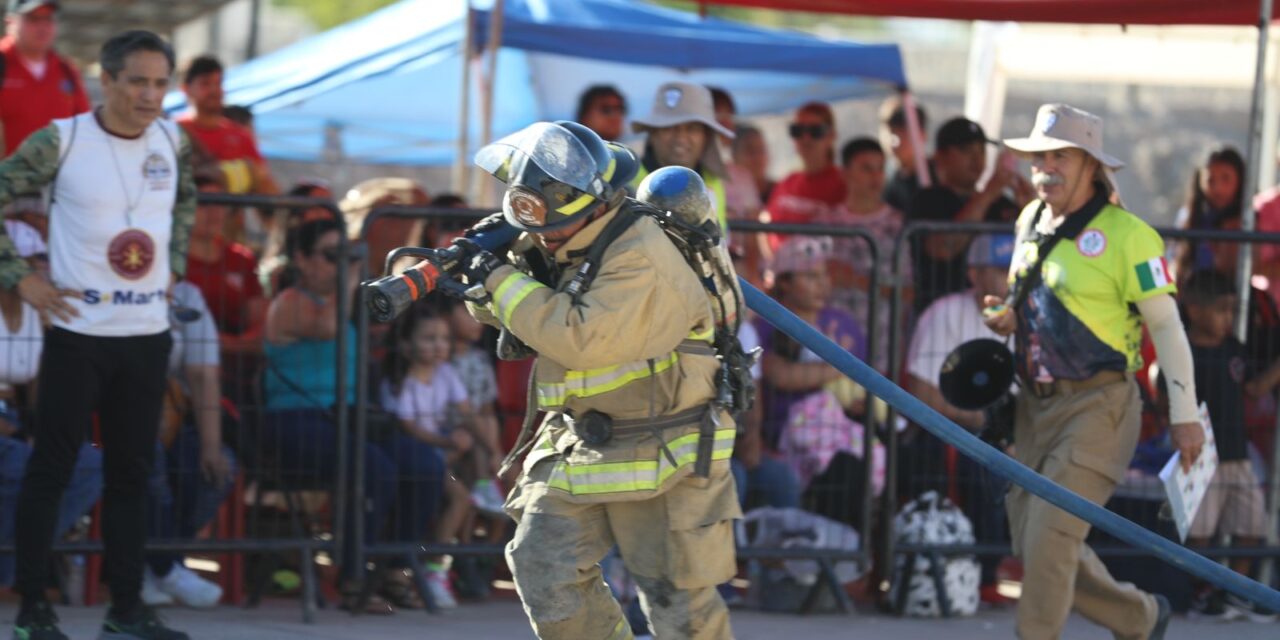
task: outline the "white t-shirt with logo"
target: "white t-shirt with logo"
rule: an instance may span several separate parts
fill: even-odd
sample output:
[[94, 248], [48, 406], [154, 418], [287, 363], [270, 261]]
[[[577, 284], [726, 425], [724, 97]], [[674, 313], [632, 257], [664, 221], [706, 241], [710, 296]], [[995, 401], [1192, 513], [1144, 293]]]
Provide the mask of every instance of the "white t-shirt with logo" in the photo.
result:
[[51, 190], [49, 245], [52, 279], [58, 287], [84, 292], [82, 298], [69, 301], [81, 315], [68, 321], [54, 320], [55, 326], [81, 334], [112, 337], [150, 335], [169, 329], [167, 291], [170, 275], [169, 247], [178, 180], [177, 147], [180, 141], [177, 124], [157, 119], [136, 139], [121, 138], [104, 131], [92, 112], [54, 121], [59, 134], [61, 164]]
[[934, 386], [939, 386], [940, 371], [945, 360], [952, 350], [971, 340], [983, 338], [1004, 342], [1005, 340], [985, 325], [981, 309], [972, 289], [948, 295], [935, 301], [925, 310], [917, 324], [908, 349], [906, 364], [908, 373]]

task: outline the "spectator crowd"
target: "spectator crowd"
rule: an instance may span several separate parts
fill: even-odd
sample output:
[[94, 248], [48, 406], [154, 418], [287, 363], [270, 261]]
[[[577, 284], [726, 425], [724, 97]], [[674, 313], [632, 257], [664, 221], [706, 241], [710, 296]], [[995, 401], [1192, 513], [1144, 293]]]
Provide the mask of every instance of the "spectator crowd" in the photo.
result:
[[[366, 543], [503, 543], [509, 532], [501, 504], [512, 479], [498, 473], [524, 416], [529, 363], [495, 358], [496, 333], [476, 323], [453, 301], [430, 296], [389, 326], [374, 326], [366, 341], [336, 308], [353, 309], [359, 275], [380, 276], [385, 255], [397, 246], [443, 244], [457, 230], [432, 218], [380, 218], [367, 224], [369, 212], [386, 205], [466, 209], [457, 194], [433, 194], [410, 179], [383, 177], [356, 184], [341, 196], [323, 179], [278, 185], [258, 148], [247, 110], [223, 103], [221, 63], [200, 55], [177, 73], [192, 110], [176, 119], [192, 144], [191, 169], [199, 194], [259, 194], [337, 200], [337, 207], [233, 207], [202, 202], [195, 213], [183, 280], [173, 290], [165, 407], [149, 482], [148, 537], [191, 541], [215, 529], [223, 503], [296, 515], [332, 515], [335, 480], [362, 470], [363, 502], [346, 502], [344, 527], [361, 523]], [[932, 134], [932, 151], [912, 136], [901, 99], [885, 101], [878, 131], [840, 132], [832, 106], [812, 101], [797, 108], [787, 126], [793, 149], [769, 149], [761, 129], [736, 119], [733, 95], [723, 89], [671, 81], [658, 89], [647, 113], [633, 117], [619, 88], [597, 85], [582, 93], [575, 119], [609, 141], [640, 133], [641, 178], [657, 168], [679, 164], [702, 174], [723, 225], [744, 221], [847, 228], [836, 235], [733, 232], [726, 237], [740, 274], [857, 358], [864, 358], [955, 423], [979, 434], [998, 416], [951, 406], [938, 388], [948, 353], [968, 340], [997, 337], [981, 322], [984, 296], [1007, 296], [1014, 221], [1035, 195], [1016, 158], [970, 119], [948, 118]], [[732, 466], [743, 506], [801, 509], [853, 527], [868, 545], [898, 507], [879, 500], [891, 481], [901, 503], [932, 490], [951, 497], [971, 521], [978, 543], [1008, 545], [1001, 480], [905, 420], [889, 421], [887, 407], [794, 340], [756, 317], [742, 323], [743, 345], [761, 347], [758, 401], [741, 428]], [[1254, 287], [1236, 291], [1238, 242], [1189, 240], [1167, 243], [1193, 353], [1200, 399], [1208, 404], [1223, 470], [1188, 544], [1210, 547], [1220, 534], [1239, 546], [1259, 546], [1267, 534], [1260, 480], [1270, 475], [1280, 365], [1280, 313], [1268, 283], [1280, 278], [1280, 246], [1256, 245]], [[77, 70], [53, 50], [57, 3], [6, 17], [0, 115], [6, 157], [44, 125], [92, 110]], [[44, 343], [43, 318], [10, 290], [0, 291], [0, 544], [13, 542], [16, 498], [39, 420], [33, 389]], [[424, 607], [423, 594], [442, 607], [485, 596], [504, 567], [488, 558], [431, 556], [417, 564], [384, 557], [371, 580], [347, 562], [331, 578], [344, 607], [373, 613]], [[1195, 165], [1176, 225], [1189, 230], [1237, 230], [1241, 224], [1246, 166], [1239, 152], [1223, 145]], [[227, 585], [189, 568], [181, 554], [149, 554], [141, 598], [149, 604], [215, 605]], [[59, 510], [56, 538], [85, 536], [103, 487], [100, 436], [83, 445]], [[1145, 429], [1126, 482], [1137, 493], [1171, 454], [1157, 365], [1141, 373]], [[33, 192], [4, 210], [6, 232], [32, 269], [49, 268], [44, 199]], [[369, 436], [357, 466], [353, 440], [338, 438], [336, 406], [356, 406], [360, 388], [367, 389]], [[992, 607], [1010, 603], [997, 587], [1007, 564], [994, 554], [982, 559], [981, 598]], [[1206, 585], [1192, 585], [1196, 611], [1226, 618], [1244, 609]], [[1259, 195], [1259, 228], [1280, 230], [1280, 192]], [[957, 230], [910, 232], [911, 224], [1007, 224], [1006, 234]], [[1247, 336], [1239, 342], [1232, 329], [1239, 296], [1248, 297]], [[770, 157], [794, 156], [797, 169], [784, 176], [769, 176]], [[900, 441], [892, 478], [884, 448], [891, 435]], [[12, 557], [0, 553], [0, 585], [12, 581]], [[414, 589], [412, 571], [425, 570], [428, 595]], [[369, 370], [356, 369], [361, 344], [369, 345]], [[887, 349], [890, 334], [899, 335], [900, 355]], [[874, 500], [873, 521], [865, 521], [862, 504]], [[919, 106], [914, 119], [927, 130], [928, 114]], [[1255, 571], [1247, 559], [1235, 559], [1237, 571]], [[266, 579], [287, 590], [289, 581], [274, 574]], [[931, 175], [915, 174], [920, 153]], [[895, 265], [894, 248], [906, 232], [904, 249]], [[367, 252], [346, 250], [344, 238]]]

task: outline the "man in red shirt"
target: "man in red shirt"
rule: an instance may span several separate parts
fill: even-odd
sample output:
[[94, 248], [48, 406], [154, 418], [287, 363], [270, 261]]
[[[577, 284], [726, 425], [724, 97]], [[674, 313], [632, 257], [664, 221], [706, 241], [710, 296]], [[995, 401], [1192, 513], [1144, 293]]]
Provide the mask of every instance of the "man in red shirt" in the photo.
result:
[[[201, 290], [224, 342], [233, 337], [249, 335], [256, 341], [260, 336], [261, 325], [265, 318], [266, 300], [256, 273], [257, 259], [249, 248], [225, 238], [224, 229], [228, 209], [220, 205], [200, 204], [198, 208], [188, 250], [186, 279]], [[220, 193], [224, 191], [222, 184], [209, 176], [196, 175], [196, 183], [200, 193]]]
[[194, 111], [176, 119], [199, 145], [218, 162], [224, 175], [224, 183], [229, 193], [277, 194], [279, 190], [267, 167], [251, 131], [227, 118], [223, 112], [223, 68], [216, 56], [204, 55], [196, 58], [189, 64], [184, 74], [183, 89]]
[[765, 207], [773, 223], [810, 223], [815, 217], [827, 214], [846, 199], [846, 189], [843, 175], [834, 162], [836, 132], [834, 115], [827, 103], [811, 102], [799, 108], [788, 130], [802, 163], [802, 170], [793, 172], [775, 186]]
[[6, 35], [0, 42], [0, 78], [4, 78], [0, 90], [0, 139], [3, 143], [5, 157], [9, 156], [31, 133], [47, 125], [54, 119], [66, 118], [88, 111], [91, 105], [79, 74], [71, 64], [53, 51], [58, 2], [50, 0], [9, 0], [5, 19]]

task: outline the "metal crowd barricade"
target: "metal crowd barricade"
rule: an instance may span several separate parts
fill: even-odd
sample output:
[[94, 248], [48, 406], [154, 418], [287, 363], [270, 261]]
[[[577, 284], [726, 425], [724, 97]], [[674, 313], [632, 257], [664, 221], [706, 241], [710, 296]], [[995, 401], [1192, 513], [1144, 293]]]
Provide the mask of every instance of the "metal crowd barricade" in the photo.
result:
[[[986, 223], [910, 222], [902, 228], [891, 251], [895, 275], [890, 301], [890, 330], [886, 346], [890, 354], [890, 379], [898, 384], [903, 384], [904, 332], [909, 324], [903, 314], [904, 289], [908, 284], [901, 268], [905, 258], [912, 267], [912, 278], [918, 278], [912, 243], [914, 237], [928, 231], [944, 231], [976, 233], [1013, 233], [1013, 224]], [[892, 569], [895, 564], [894, 518], [898, 510], [899, 469], [900, 465], [898, 415], [891, 406], [884, 435], [886, 440], [886, 488], [882, 495], [880, 529], [877, 533], [879, 546], [875, 561], [882, 573], [882, 588], [888, 587], [892, 578]], [[927, 434], [918, 434], [923, 437], [932, 437]], [[910, 325], [914, 330], [914, 317]], [[907, 337], [913, 332], [907, 331]]]
[[[877, 433], [881, 430], [872, 407], [873, 397], [867, 394], [866, 409], [862, 417], [863, 437], [862, 447], [865, 470], [860, 506], [860, 545], [856, 552], [833, 549], [778, 549], [738, 547], [738, 559], [753, 560], [813, 559], [819, 567], [819, 579], [810, 589], [802, 606], [802, 611], [809, 611], [816, 603], [822, 589], [826, 589], [833, 597], [840, 613], [853, 612], [853, 605], [836, 576], [834, 566], [841, 562], [855, 562], [864, 573], [872, 567], [870, 548], [874, 518], [874, 447]], [[856, 238], [868, 247], [872, 267], [867, 275], [869, 293], [865, 318], [855, 318], [863, 324], [866, 341], [866, 361], [874, 364], [880, 345], [878, 308], [881, 288], [879, 265], [883, 250], [865, 229], [857, 226], [766, 223], [742, 220], [730, 220], [729, 227], [735, 232], [841, 237]], [[886, 475], [884, 491], [889, 491], [891, 478]], [[757, 395], [757, 403], [764, 399]]]
[[[883, 517], [875, 563], [885, 570], [885, 581], [889, 580], [896, 555], [923, 553], [945, 556], [966, 555], [996, 557], [1012, 555], [1008, 544], [983, 543], [944, 546], [923, 544], [896, 545], [893, 527], [893, 517], [898, 507], [902, 460], [897, 428], [886, 429], [888, 455], [888, 482], [881, 506]], [[1264, 456], [1269, 455], [1268, 476], [1264, 481], [1267, 510], [1267, 541], [1265, 546], [1249, 548], [1211, 546], [1198, 551], [1210, 557], [1264, 559], [1268, 570], [1280, 553], [1277, 525], [1280, 508], [1280, 438], [1272, 433], [1272, 451], [1259, 452]], [[895, 268], [902, 263], [897, 260], [903, 251], [909, 251], [924, 234], [940, 232], [974, 234], [1014, 232], [1011, 223], [973, 223], [923, 222], [907, 224], [894, 245]], [[1177, 240], [1242, 244], [1280, 244], [1280, 234], [1236, 231], [1216, 231], [1173, 229], [1157, 229], [1170, 245]], [[903, 310], [902, 277], [896, 277], [894, 284], [894, 294], [890, 300], [892, 322], [889, 340], [893, 381], [903, 382], [905, 342], [916, 328], [902, 321]], [[1154, 487], [1122, 482], [1109, 505], [1112, 509], [1125, 505], [1140, 507], [1144, 501], [1163, 502], [1163, 488], [1156, 479]], [[1143, 557], [1155, 555], [1150, 549], [1137, 549], [1108, 540], [1098, 532], [1089, 541], [1100, 540], [1093, 548], [1103, 557]], [[1158, 528], [1172, 530], [1171, 522], [1155, 522]], [[1141, 511], [1120, 514], [1130, 518], [1143, 515]], [[1280, 431], [1280, 412], [1276, 412], [1275, 425]], [[890, 424], [897, 420], [891, 411]]]

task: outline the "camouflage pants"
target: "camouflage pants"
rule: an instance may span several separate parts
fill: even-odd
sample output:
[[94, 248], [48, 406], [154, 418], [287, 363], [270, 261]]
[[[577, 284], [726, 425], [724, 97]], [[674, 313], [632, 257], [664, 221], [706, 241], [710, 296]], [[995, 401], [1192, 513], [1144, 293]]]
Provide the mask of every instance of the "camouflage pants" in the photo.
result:
[[688, 477], [656, 497], [638, 501], [581, 503], [546, 486], [555, 458], [539, 461], [519, 482], [506, 507], [519, 524], [505, 552], [522, 602], [538, 638], [584, 640], [633, 637], [617, 602], [604, 581], [598, 563], [616, 543], [624, 562], [640, 588], [641, 604], [649, 619], [655, 637], [663, 640], [685, 638], [716, 640], [732, 638], [727, 608], [714, 587], [736, 574], [732, 521], [741, 515], [732, 477], [724, 460], [714, 464], [710, 479]]

